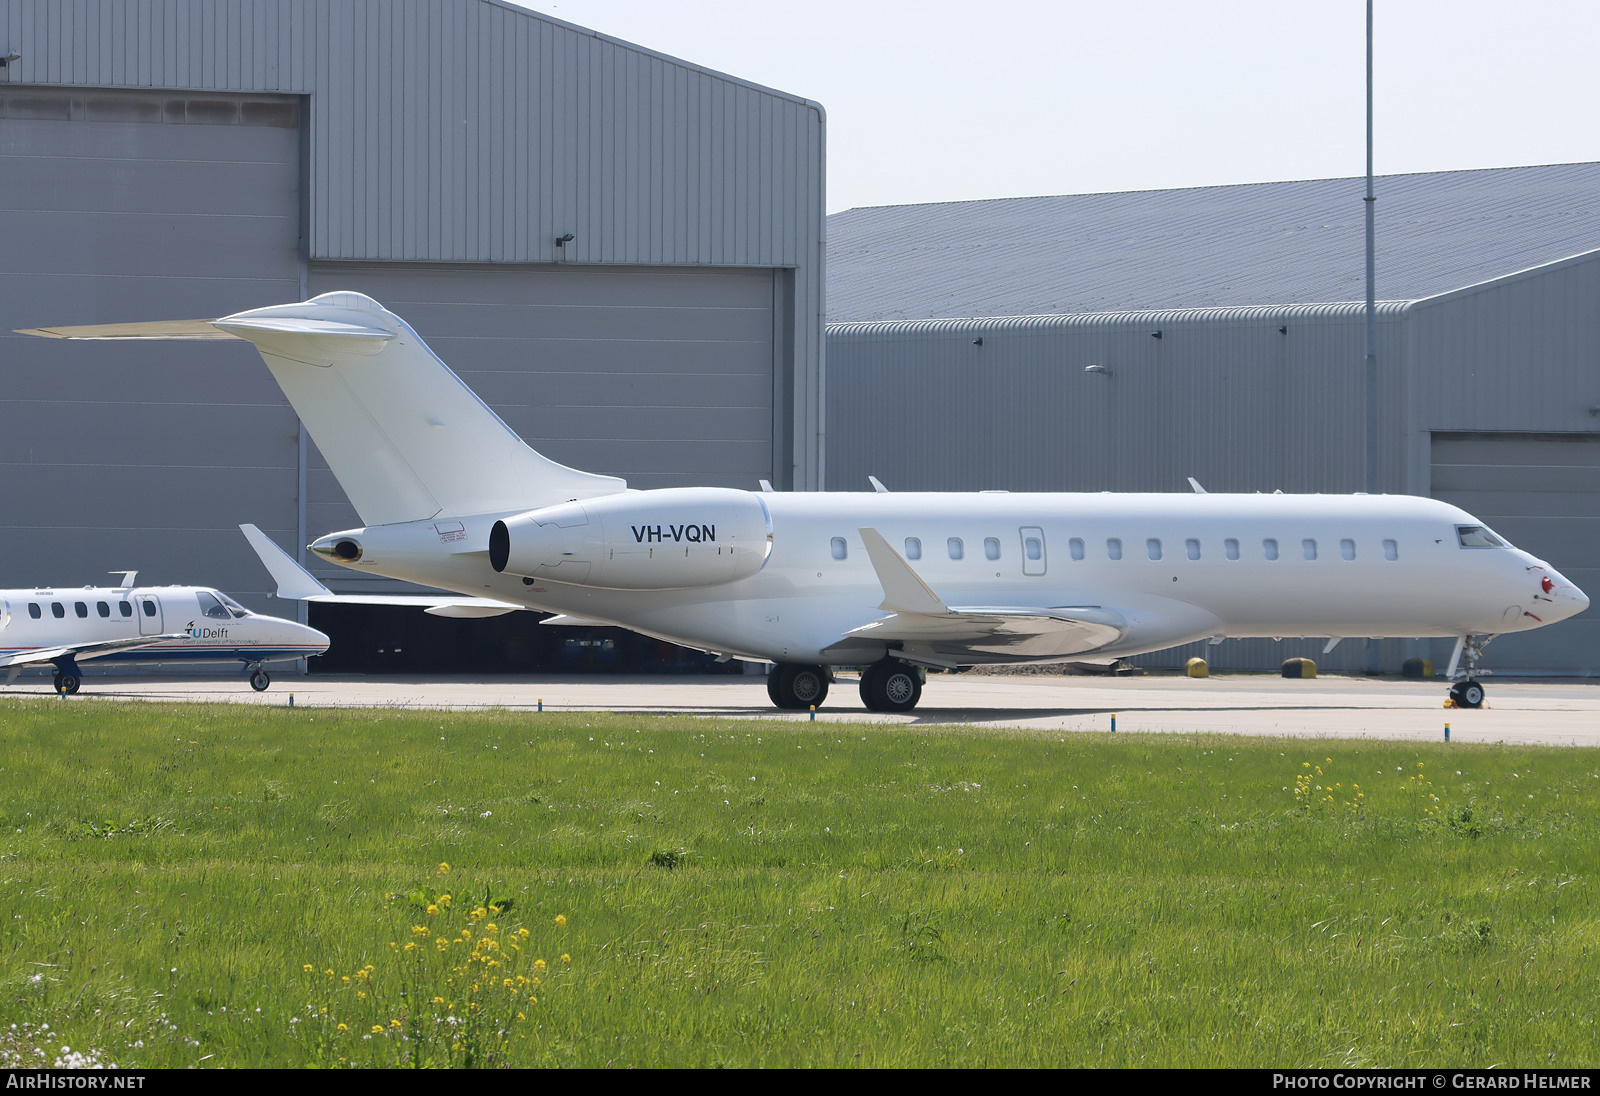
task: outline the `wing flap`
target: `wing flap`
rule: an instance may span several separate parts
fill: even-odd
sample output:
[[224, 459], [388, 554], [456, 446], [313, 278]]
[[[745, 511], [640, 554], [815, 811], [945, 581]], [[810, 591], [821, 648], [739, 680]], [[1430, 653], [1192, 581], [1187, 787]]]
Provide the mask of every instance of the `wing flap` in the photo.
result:
[[908, 657], [922, 651], [948, 659], [979, 655], [984, 659], [1051, 660], [1089, 653], [1114, 643], [1124, 635], [1127, 626], [1118, 614], [1096, 607], [1040, 609], [952, 608], [942, 615], [898, 612], [845, 632], [846, 637], [901, 645]]

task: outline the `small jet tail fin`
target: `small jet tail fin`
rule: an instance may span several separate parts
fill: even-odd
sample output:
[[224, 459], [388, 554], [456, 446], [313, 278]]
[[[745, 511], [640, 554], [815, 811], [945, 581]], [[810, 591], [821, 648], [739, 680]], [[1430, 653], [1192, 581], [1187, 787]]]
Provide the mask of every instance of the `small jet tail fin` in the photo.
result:
[[59, 338], [187, 338], [229, 336], [253, 342], [366, 526], [447, 516], [516, 511], [626, 490], [626, 481], [562, 466], [531, 449], [441, 361], [403, 320], [360, 292], [332, 292], [301, 303], [252, 310], [212, 321], [33, 329], [30, 333]]

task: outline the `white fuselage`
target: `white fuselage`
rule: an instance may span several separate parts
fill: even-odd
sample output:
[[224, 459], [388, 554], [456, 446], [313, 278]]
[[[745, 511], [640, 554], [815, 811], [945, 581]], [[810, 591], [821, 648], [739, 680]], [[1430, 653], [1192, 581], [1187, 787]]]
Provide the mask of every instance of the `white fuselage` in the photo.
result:
[[[351, 531], [365, 551], [353, 568], [623, 626], [696, 648], [761, 660], [853, 664], [874, 661], [886, 648], [844, 634], [881, 616], [884, 589], [863, 547], [860, 528], [875, 528], [950, 608], [1113, 608], [1127, 624], [1119, 641], [1091, 653], [1096, 661], [1156, 650], [1207, 637], [1444, 637], [1522, 631], [1582, 612], [1588, 599], [1549, 565], [1514, 547], [1463, 547], [1457, 528], [1480, 526], [1475, 518], [1444, 502], [1408, 496], [1145, 494], [764, 493], [756, 496], [769, 518], [770, 548], [756, 573], [726, 584], [683, 589], [605, 589], [494, 573], [483, 551], [495, 514], [454, 519], [449, 544], [429, 521]], [[961, 662], [1024, 661], [1028, 658], [974, 656]]]
[[253, 664], [318, 655], [330, 644], [325, 634], [294, 621], [248, 612], [214, 589], [201, 587], [163, 586], [157, 587], [20, 589], [0, 590], [0, 656], [27, 658], [31, 653], [146, 636], [173, 636], [152, 645], [123, 650], [71, 652], [74, 660], [125, 665]]

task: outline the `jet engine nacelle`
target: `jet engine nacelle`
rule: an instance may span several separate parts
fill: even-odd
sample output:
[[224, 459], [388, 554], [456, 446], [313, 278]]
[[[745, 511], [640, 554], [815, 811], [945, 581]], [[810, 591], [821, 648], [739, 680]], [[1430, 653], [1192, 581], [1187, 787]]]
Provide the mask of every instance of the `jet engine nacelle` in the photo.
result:
[[764, 563], [770, 546], [770, 518], [758, 496], [748, 492], [719, 488], [684, 488], [622, 493], [549, 506], [495, 522], [489, 536], [489, 559], [495, 571], [537, 580], [606, 588], [635, 590], [704, 587], [736, 581], [756, 573]]

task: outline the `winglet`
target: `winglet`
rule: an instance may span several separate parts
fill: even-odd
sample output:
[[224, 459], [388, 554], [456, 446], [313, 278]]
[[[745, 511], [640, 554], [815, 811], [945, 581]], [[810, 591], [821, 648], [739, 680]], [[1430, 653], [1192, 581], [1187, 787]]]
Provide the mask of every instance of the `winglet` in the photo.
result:
[[329, 594], [329, 590], [302, 567], [256, 526], [246, 523], [239, 527], [277, 584], [277, 596], [284, 599], [301, 600]]
[[868, 526], [858, 529], [871, 562], [886, 596], [878, 608], [895, 612], [929, 614], [948, 614], [950, 609], [920, 578], [909, 565], [878, 531]]
[[1206, 494], [1207, 492], [1199, 482], [1193, 477], [1187, 477], [1188, 482], [1195, 494]]

